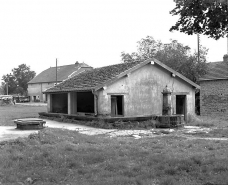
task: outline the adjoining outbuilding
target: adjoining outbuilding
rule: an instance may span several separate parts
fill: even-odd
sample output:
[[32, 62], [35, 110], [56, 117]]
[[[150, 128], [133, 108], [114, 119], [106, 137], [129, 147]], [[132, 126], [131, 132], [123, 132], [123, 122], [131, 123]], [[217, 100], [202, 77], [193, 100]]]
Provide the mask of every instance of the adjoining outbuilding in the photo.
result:
[[228, 116], [228, 55], [224, 55], [223, 60], [224, 61], [214, 62], [208, 63], [208, 71], [206, 75], [205, 75], [199, 80], [201, 88], [200, 93], [200, 114], [204, 116], [216, 116], [223, 117]]
[[75, 62], [77, 63], [71, 65], [57, 66], [57, 68], [55, 67], [51, 67], [45, 70], [39, 74], [30, 81], [28, 83], [28, 96], [30, 97], [30, 101], [36, 102], [37, 101], [45, 102], [47, 99], [45, 95], [42, 92], [49, 88], [53, 86], [57, 83], [59, 83], [86, 70], [90, 70], [93, 68], [92, 67], [84, 63]]
[[93, 70], [85, 71], [43, 92], [47, 95], [48, 109], [48, 113], [62, 113], [72, 115], [91, 115], [105, 117], [130, 117], [156, 115], [162, 115], [163, 107], [163, 92], [165, 88], [170, 89], [170, 105], [166, 108], [170, 110], [171, 114], [183, 114], [186, 121], [189, 115], [195, 115], [195, 90], [201, 87], [170, 68], [154, 58], [141, 62], [122, 63], [118, 64], [94, 69]]

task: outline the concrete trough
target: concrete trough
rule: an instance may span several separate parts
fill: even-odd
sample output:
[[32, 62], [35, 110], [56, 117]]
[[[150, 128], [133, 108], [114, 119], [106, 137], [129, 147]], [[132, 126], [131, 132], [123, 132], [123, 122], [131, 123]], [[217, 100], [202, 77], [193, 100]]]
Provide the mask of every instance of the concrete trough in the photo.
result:
[[33, 118], [35, 119], [31, 118], [29, 119], [18, 119], [13, 122], [15, 123], [17, 127], [15, 128], [22, 130], [32, 130], [43, 129], [46, 122], [47, 121], [45, 121], [41, 119]]

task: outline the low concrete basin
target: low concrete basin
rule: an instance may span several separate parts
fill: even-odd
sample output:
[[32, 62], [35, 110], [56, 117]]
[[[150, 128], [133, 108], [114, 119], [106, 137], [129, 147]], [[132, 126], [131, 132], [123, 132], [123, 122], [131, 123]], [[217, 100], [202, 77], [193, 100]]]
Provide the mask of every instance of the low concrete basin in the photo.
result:
[[18, 119], [14, 121], [15, 125], [16, 123], [17, 129], [24, 130], [31, 130], [42, 129], [44, 128], [44, 124], [47, 122], [41, 119], [34, 118], [30, 118], [28, 119]]

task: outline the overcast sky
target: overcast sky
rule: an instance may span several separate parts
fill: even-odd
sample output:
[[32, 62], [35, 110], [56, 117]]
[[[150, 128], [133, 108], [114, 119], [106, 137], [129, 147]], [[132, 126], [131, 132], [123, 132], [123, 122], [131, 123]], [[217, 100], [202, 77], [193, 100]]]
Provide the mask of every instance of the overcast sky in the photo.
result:
[[[58, 65], [63, 65], [72, 64], [77, 61], [84, 62], [93, 67], [97, 67], [114, 64], [121, 62], [120, 55], [122, 51], [129, 52], [136, 51], [136, 42], [148, 35], [153, 36], [155, 40], [160, 40], [165, 43], [170, 41], [170, 39], [175, 39], [184, 44], [190, 46], [193, 50], [197, 50], [197, 35], [190, 36], [177, 32], [169, 32], [169, 28], [173, 25], [178, 18], [170, 15], [168, 12], [174, 8], [174, 4], [173, 0], [0, 0], [0, 78], [5, 74], [10, 73], [12, 69], [23, 63], [29, 65], [37, 74], [50, 67], [55, 65], [56, 58], [58, 58]], [[221, 61], [227, 49], [226, 38], [216, 41], [205, 36], [201, 38], [201, 44], [209, 48], [208, 61]]]

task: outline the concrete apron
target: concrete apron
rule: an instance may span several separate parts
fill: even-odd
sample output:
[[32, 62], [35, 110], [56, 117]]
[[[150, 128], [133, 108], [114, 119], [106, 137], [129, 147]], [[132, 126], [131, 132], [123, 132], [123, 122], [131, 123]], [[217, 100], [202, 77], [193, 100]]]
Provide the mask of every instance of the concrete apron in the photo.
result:
[[[159, 129], [137, 130], [129, 130], [107, 129], [102, 129], [90, 127], [82, 125], [79, 125], [71, 123], [59, 122], [51, 120], [44, 119], [42, 120], [46, 121], [45, 127], [65, 129], [77, 131], [82, 134], [91, 135], [105, 135], [109, 137], [132, 137], [135, 139], [139, 139], [145, 137], [152, 137], [163, 136], [171, 133], [176, 134], [180, 136], [186, 137], [185, 133], [194, 133], [201, 132], [207, 133], [211, 130], [207, 128], [196, 127], [186, 126], [182, 129], [175, 130], [173, 129]], [[10, 140], [12, 139], [16, 139], [20, 137], [27, 137], [31, 134], [36, 133], [38, 133], [38, 130], [20, 130], [16, 129], [16, 125], [14, 126], [0, 126], [0, 141]], [[191, 137], [187, 136], [190, 139], [198, 139], [219, 140], [227, 140], [227, 138], [201, 138]]]
[[[91, 135], [105, 135], [111, 137], [135, 137], [133, 138], [138, 139], [144, 136], [148, 136], [152, 137], [159, 136], [152, 133], [153, 129], [147, 130], [128, 130], [108, 129], [104, 129], [89, 127], [87, 126], [70, 123], [61, 122], [45, 119], [42, 120], [46, 121], [45, 127], [52, 128], [56, 128], [72, 130], [77, 131], [82, 134]], [[2, 141], [19, 138], [20, 137], [27, 137], [31, 134], [36, 133], [38, 133], [38, 130], [20, 130], [16, 129], [16, 125], [14, 126], [0, 126], [0, 141]], [[169, 129], [168, 129], [170, 133], [173, 130]]]
[[[47, 123], [43, 126], [51, 128], [56, 128], [72, 130], [78, 131], [80, 133], [90, 135], [95, 135], [106, 134], [115, 130], [113, 129], [102, 129], [96, 128], [70, 123], [59, 122], [51, 120], [43, 119]], [[31, 134], [36, 133], [38, 133], [39, 130], [22, 130], [16, 129], [16, 125], [14, 126], [0, 126], [0, 141], [3, 141], [12, 139], [16, 139], [20, 137], [27, 137]]]

